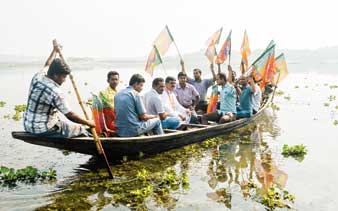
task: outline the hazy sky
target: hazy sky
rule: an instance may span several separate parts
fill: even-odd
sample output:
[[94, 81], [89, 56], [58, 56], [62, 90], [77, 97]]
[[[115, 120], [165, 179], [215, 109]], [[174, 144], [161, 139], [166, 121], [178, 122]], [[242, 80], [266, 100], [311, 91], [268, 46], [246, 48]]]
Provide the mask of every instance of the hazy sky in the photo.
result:
[[[81, 0], [77, 1], [65, 0], [2, 0], [0, 8], [0, 54], [13, 54], [31, 56], [43, 56], [49, 53], [52, 38], [57, 38], [64, 46], [64, 50], [68, 56], [109, 57], [146, 57], [150, 51], [151, 44], [164, 26], [168, 25], [179, 48], [183, 54], [200, 50], [205, 48], [204, 43], [212, 33], [223, 26], [221, 42], [225, 39], [229, 30], [233, 30], [232, 36], [233, 48], [239, 50], [244, 30], [247, 30], [251, 49], [264, 48], [272, 38], [276, 41], [278, 48], [303, 49], [313, 49], [321, 47], [338, 45], [338, 34], [337, 23], [338, 17], [337, 6], [338, 2], [327, 0], [314, 1], [310, 0], [284, 0], [280, 1], [266, 0], [231, 0], [207, 0], [203, 1], [195, 0], [133, 0]], [[174, 54], [176, 50], [172, 47], [169, 54]]]

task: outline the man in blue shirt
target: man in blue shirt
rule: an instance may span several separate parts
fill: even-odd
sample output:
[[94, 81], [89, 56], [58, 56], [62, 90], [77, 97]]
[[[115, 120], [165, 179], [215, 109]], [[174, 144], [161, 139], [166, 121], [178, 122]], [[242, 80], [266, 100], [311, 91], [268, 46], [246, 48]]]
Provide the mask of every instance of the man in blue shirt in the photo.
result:
[[122, 137], [129, 137], [138, 136], [148, 132], [153, 131], [156, 135], [164, 134], [161, 124], [161, 122], [157, 115], [147, 115], [140, 95], [139, 94], [142, 90], [145, 80], [142, 75], [138, 74], [134, 74], [129, 81], [129, 85], [126, 89], [122, 90], [115, 96], [114, 101], [115, 107], [116, 119], [115, 123], [117, 128], [117, 134]]
[[232, 84], [232, 70], [230, 66], [228, 68], [229, 72], [228, 79], [224, 73], [218, 73], [216, 77], [216, 81], [219, 86], [221, 86], [220, 97], [220, 109], [215, 112], [207, 113], [209, 114], [204, 114], [202, 117], [202, 124], [208, 125], [208, 121], [215, 121], [221, 124], [232, 121], [236, 119], [236, 92], [234, 87]]
[[[239, 97], [240, 104], [237, 108], [237, 118], [244, 118], [251, 117], [253, 109], [252, 96], [256, 91], [255, 83], [254, 83], [252, 75], [245, 77], [243, 74], [235, 85], [236, 90]], [[241, 90], [238, 85], [237, 85], [238, 81], [241, 86], [242, 88]]]

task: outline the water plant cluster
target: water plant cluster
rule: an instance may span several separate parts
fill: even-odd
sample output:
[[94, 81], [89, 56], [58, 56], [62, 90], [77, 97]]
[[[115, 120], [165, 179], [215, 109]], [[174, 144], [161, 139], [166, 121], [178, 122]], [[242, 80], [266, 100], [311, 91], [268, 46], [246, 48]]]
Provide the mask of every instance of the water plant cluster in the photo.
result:
[[298, 161], [300, 162], [305, 158], [303, 157], [307, 154], [307, 150], [306, 148], [303, 144], [299, 145], [289, 146], [286, 144], [284, 144], [282, 150], [282, 154], [284, 157], [288, 157], [290, 156], [294, 158]]
[[38, 181], [51, 180], [55, 179], [56, 177], [56, 171], [53, 169], [49, 169], [48, 171], [44, 171], [38, 170], [38, 169], [31, 166], [28, 166], [24, 168], [15, 170], [14, 168], [9, 168], [5, 166], [1, 166], [0, 169], [0, 185], [15, 186], [17, 182], [21, 182], [34, 183]]
[[295, 196], [291, 194], [286, 190], [284, 189], [279, 185], [275, 184], [271, 187], [267, 189], [266, 190], [261, 187], [260, 187], [254, 182], [255, 181], [251, 179], [248, 181], [243, 183], [241, 186], [242, 191], [244, 196], [252, 199], [263, 205], [269, 210], [273, 210], [276, 208], [286, 208], [291, 209], [292, 205], [295, 201]]
[[0, 101], [0, 108], [5, 106], [6, 102], [2, 101]]

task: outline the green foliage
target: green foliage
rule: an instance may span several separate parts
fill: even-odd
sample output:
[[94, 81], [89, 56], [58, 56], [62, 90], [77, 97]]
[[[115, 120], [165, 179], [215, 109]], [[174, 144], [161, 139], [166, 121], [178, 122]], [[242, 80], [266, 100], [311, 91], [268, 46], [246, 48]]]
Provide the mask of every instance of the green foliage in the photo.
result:
[[24, 104], [20, 105], [15, 105], [15, 109], [14, 107], [15, 113], [12, 117], [13, 120], [18, 121], [21, 119], [21, 113], [25, 111], [27, 106], [25, 105], [27, 104]]
[[325, 108], [326, 107], [329, 107], [331, 105], [328, 103], [324, 103]]
[[289, 101], [291, 98], [289, 95], [288, 96], [284, 96], [284, 100], [285, 99]]
[[293, 88], [297, 88], [296, 89], [300, 87], [297, 85]]
[[295, 197], [292, 195], [287, 192], [289, 191], [279, 189], [278, 187], [271, 187], [265, 192], [267, 193], [263, 193], [260, 199], [261, 203], [270, 209], [281, 208], [293, 208], [285, 201], [289, 201], [293, 203], [294, 203]]
[[338, 88], [338, 86], [336, 85], [330, 85], [329, 87], [330, 89], [334, 89]]
[[283, 147], [282, 155], [285, 157], [289, 157], [290, 156], [294, 158], [298, 161], [300, 162], [305, 158], [303, 157], [307, 154], [307, 150], [306, 148], [303, 144], [299, 145], [290, 146], [290, 147], [286, 144], [284, 144]]
[[338, 105], [336, 105], [335, 108], [336, 109], [338, 110]]
[[41, 171], [31, 166], [28, 166], [22, 169], [14, 170], [16, 169], [6, 167], [1, 165], [0, 170], [0, 184], [2, 185], [15, 186], [18, 181], [22, 182], [26, 182], [33, 183], [37, 181], [52, 180], [56, 178], [56, 172], [54, 169], [50, 169], [47, 171]]
[[275, 104], [271, 104], [271, 108], [275, 111], [279, 111], [281, 109]]
[[328, 99], [330, 100], [328, 101], [335, 101], [336, 100], [336, 96], [332, 95], [330, 95]]
[[282, 90], [279, 90], [274, 93], [278, 96], [281, 96], [285, 94]]
[[5, 106], [6, 102], [2, 101], [0, 101], [0, 108]]
[[11, 117], [11, 115], [9, 114], [7, 114], [2, 117], [5, 119], [10, 119]]
[[338, 120], [334, 120], [333, 125], [336, 126], [338, 125]]

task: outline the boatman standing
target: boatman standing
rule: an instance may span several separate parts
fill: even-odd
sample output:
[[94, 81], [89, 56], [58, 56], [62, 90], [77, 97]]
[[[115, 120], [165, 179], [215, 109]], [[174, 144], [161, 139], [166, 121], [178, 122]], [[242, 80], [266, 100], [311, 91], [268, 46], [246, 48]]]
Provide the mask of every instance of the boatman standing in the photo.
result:
[[[95, 127], [94, 122], [82, 118], [72, 111], [65, 99], [64, 95], [61, 90], [61, 86], [70, 73], [70, 67], [63, 61], [55, 56], [60, 52], [60, 48], [54, 39], [53, 44], [53, 50], [45, 64], [44, 68], [33, 76], [30, 86], [27, 107], [24, 116], [24, 128], [26, 132], [32, 133], [37, 135], [53, 137], [62, 137], [69, 138], [79, 136], [88, 136], [89, 134], [81, 124], [91, 127]], [[63, 114], [71, 121], [79, 124], [70, 124], [60, 120], [57, 114], [59, 111]]]

